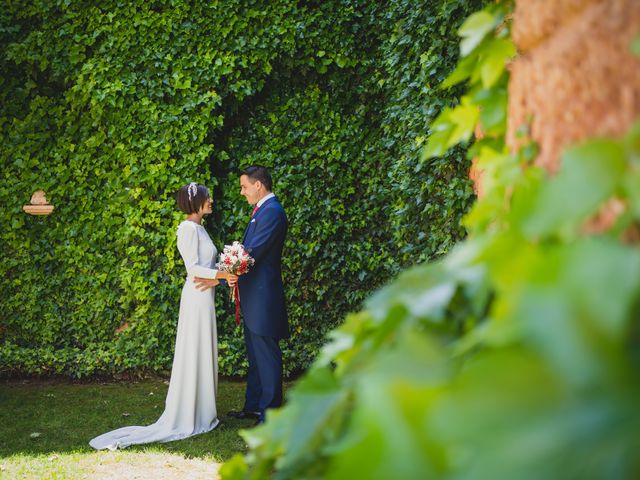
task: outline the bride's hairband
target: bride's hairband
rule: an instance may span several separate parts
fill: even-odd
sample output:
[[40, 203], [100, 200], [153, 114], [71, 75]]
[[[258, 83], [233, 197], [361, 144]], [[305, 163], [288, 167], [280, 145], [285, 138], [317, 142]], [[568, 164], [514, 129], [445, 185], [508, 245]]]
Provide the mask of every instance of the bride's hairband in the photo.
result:
[[193, 182], [191, 182], [188, 187], [188, 193], [189, 201], [193, 201], [192, 200], [197, 194], [197, 183]]

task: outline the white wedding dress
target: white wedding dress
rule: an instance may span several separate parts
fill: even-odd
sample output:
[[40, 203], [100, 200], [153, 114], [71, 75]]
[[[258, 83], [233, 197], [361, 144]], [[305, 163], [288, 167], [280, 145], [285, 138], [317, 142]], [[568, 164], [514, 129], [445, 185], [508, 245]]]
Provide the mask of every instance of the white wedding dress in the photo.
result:
[[114, 450], [136, 444], [174, 441], [212, 430], [218, 425], [216, 402], [218, 369], [217, 356], [217, 333], [214, 300], [214, 289], [199, 291], [193, 282], [193, 277], [215, 278], [216, 270], [212, 269], [217, 252], [204, 227], [187, 220], [179, 225], [177, 232], [177, 245], [187, 270], [187, 277], [182, 291], [173, 364], [164, 412], [154, 424], [147, 426], [129, 426], [105, 433], [91, 440], [90, 444], [93, 448]]

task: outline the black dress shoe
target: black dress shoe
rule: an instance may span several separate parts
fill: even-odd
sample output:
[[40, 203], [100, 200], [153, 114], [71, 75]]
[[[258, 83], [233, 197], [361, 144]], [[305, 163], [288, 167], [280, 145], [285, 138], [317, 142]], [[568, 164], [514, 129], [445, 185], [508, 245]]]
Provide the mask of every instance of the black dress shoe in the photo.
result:
[[259, 419], [260, 415], [260, 412], [256, 412], [243, 410], [241, 411], [230, 411], [226, 414], [232, 418], [241, 419]]

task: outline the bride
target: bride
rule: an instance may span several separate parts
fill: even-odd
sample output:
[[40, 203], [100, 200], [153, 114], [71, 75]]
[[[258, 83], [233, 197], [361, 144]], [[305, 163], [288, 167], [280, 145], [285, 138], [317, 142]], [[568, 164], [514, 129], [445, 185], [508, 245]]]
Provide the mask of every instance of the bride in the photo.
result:
[[177, 246], [186, 266], [187, 276], [182, 292], [173, 364], [164, 412], [154, 424], [147, 426], [129, 426], [105, 433], [91, 440], [90, 444], [93, 448], [114, 450], [136, 444], [172, 441], [213, 430], [219, 425], [215, 400], [217, 389], [217, 335], [213, 288], [203, 291], [197, 289], [193, 281], [195, 276], [212, 279], [224, 279], [233, 282], [238, 278], [234, 275], [212, 269], [217, 251], [201, 222], [204, 215], [212, 213], [212, 204], [208, 189], [202, 185], [192, 183], [179, 189], [177, 200], [178, 206], [187, 216], [177, 229]]

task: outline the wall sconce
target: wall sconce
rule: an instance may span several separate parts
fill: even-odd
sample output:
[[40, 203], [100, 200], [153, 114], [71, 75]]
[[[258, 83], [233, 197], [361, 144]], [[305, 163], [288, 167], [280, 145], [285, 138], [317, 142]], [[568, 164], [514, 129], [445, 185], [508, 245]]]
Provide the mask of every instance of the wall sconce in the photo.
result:
[[55, 207], [47, 202], [44, 191], [38, 190], [32, 195], [31, 200], [31, 204], [23, 206], [23, 210], [27, 213], [33, 215], [48, 215], [52, 213]]

